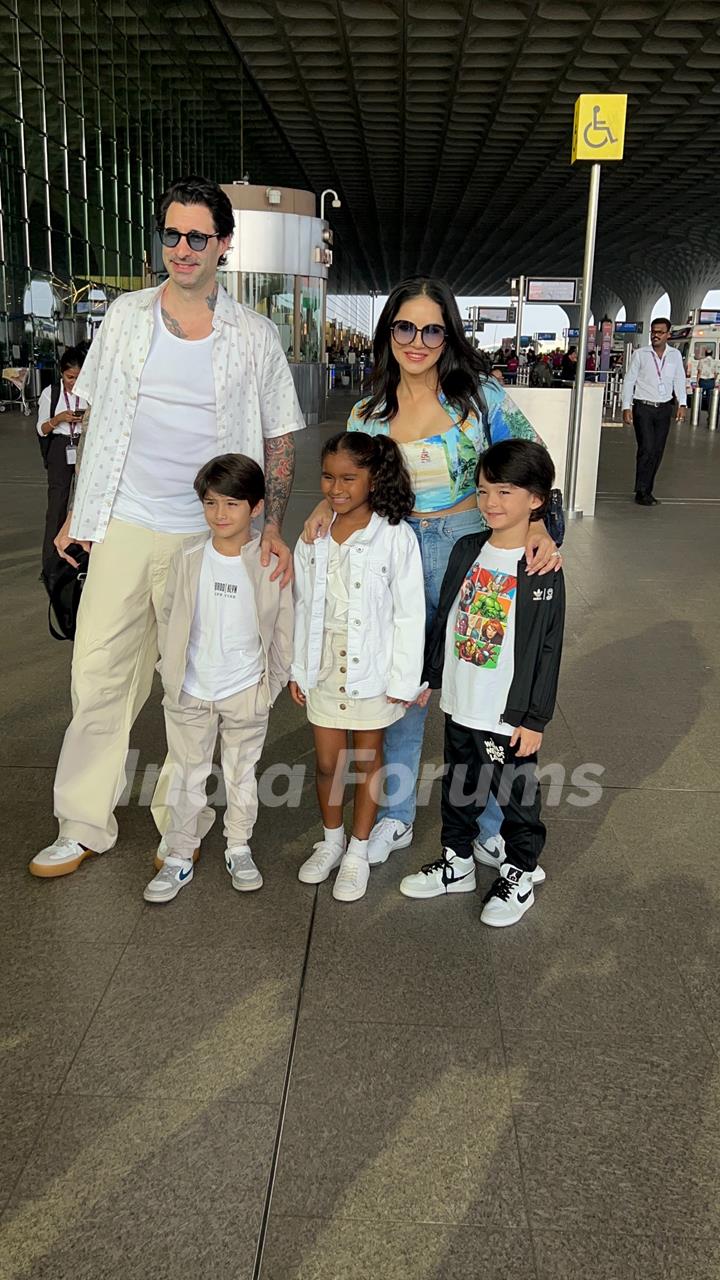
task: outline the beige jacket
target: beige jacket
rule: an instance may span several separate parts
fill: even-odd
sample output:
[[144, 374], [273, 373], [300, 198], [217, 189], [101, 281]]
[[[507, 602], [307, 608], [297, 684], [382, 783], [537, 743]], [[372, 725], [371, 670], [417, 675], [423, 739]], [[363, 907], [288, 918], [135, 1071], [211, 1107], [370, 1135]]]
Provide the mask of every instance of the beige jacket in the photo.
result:
[[[199, 584], [204, 548], [208, 538], [203, 534], [198, 540], [193, 540], [177, 551], [171, 562], [163, 604], [158, 622], [158, 638], [161, 657], [158, 666], [166, 695], [172, 702], [179, 702], [187, 667], [187, 650]], [[289, 678], [293, 647], [293, 599], [291, 587], [281, 588], [279, 580], [271, 581], [270, 576], [276, 566], [273, 561], [264, 569], [260, 562], [260, 538], [258, 534], [242, 549], [242, 557], [254, 589], [258, 626], [264, 657], [265, 669], [261, 683], [267, 694], [267, 703], [270, 708]]]

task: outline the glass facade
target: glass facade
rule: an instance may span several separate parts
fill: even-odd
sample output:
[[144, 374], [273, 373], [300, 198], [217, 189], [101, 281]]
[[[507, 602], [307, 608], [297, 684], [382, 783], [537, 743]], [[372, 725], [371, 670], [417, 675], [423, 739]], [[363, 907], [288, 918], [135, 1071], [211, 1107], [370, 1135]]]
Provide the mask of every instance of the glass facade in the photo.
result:
[[[186, 0], [173, 11], [145, 0], [0, 0], [0, 365], [34, 365], [36, 390], [50, 375], [57, 348], [86, 336], [88, 315], [104, 315], [105, 305], [120, 291], [152, 283], [149, 258], [156, 199], [174, 176], [197, 171], [224, 183], [240, 176], [251, 162], [269, 183], [294, 175], [294, 165], [258, 114], [264, 109], [243, 83], [241, 66], [205, 0]], [[294, 315], [291, 289], [289, 326]]]

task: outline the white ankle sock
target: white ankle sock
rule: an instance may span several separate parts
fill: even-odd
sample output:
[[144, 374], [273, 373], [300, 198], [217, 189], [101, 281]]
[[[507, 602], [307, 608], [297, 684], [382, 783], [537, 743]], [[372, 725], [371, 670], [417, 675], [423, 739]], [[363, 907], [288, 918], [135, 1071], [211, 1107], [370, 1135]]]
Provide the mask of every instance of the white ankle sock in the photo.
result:
[[345, 835], [344, 826], [333, 829], [323, 828], [324, 836], [324, 840], [331, 845], [343, 846], [345, 842]]
[[347, 852], [368, 861], [368, 839], [362, 840], [353, 835], [348, 843]]

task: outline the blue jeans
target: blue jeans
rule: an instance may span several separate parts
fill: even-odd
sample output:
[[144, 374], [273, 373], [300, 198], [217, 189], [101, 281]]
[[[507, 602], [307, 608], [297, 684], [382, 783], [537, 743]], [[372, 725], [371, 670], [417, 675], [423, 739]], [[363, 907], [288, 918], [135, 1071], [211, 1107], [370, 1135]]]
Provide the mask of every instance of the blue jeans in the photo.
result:
[[[404, 717], [387, 728], [384, 737], [384, 763], [388, 770], [386, 785], [387, 803], [379, 810], [378, 819], [393, 818], [410, 825], [414, 820], [416, 809], [416, 788], [419, 771], [427, 709], [414, 706], [408, 709]], [[423, 565], [426, 608], [426, 631], [431, 628], [438, 605], [441, 586], [452, 548], [460, 538], [484, 528], [478, 510], [467, 510], [454, 515], [426, 519], [411, 517], [408, 522], [418, 538]], [[490, 794], [486, 808], [478, 820], [480, 839], [484, 842], [499, 832], [502, 821], [502, 814], [495, 798]]]

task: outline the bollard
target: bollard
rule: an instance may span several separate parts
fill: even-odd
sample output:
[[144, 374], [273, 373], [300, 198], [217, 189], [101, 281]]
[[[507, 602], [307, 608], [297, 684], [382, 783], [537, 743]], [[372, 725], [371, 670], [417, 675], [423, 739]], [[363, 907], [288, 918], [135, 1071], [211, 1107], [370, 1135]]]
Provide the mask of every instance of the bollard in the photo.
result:
[[717, 431], [718, 410], [720, 403], [720, 389], [716, 385], [711, 392], [709, 403], [707, 427], [709, 431]]
[[691, 425], [694, 429], [698, 426], [702, 400], [702, 389], [697, 385], [693, 392], [691, 408]]

